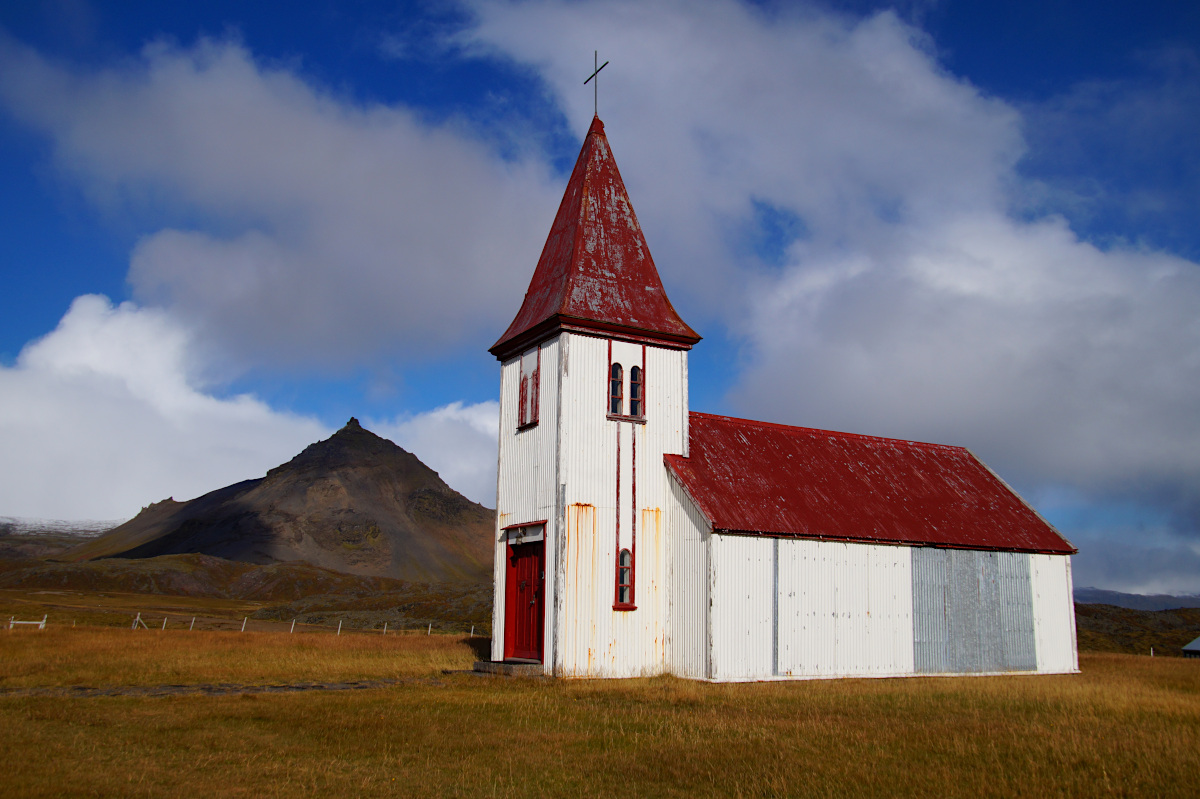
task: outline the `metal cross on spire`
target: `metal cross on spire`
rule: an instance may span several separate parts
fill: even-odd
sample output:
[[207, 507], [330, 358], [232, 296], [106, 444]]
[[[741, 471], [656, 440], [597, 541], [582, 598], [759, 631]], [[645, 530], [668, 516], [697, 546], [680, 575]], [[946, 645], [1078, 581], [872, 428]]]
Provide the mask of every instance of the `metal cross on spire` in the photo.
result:
[[598, 74], [604, 67], [608, 65], [609, 61], [606, 61], [604, 65], [595, 66], [598, 62], [598, 51], [594, 51], [594, 71], [584, 83], [584, 85], [594, 80], [596, 81], [593, 85], [594, 91], [594, 115], [598, 117]]

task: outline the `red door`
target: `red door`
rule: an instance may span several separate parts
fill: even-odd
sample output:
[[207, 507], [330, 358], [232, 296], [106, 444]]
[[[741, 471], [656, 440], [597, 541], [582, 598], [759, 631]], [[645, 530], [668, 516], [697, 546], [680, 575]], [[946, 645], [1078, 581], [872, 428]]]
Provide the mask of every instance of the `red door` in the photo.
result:
[[542, 661], [543, 656], [544, 590], [544, 541], [509, 546], [506, 579], [506, 600], [504, 657]]

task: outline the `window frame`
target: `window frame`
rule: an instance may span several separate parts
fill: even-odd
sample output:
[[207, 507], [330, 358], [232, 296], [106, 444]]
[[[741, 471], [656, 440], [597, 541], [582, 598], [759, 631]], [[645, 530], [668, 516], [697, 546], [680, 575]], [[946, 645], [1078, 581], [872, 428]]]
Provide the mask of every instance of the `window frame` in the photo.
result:
[[608, 398], [608, 416], [624, 416], [624, 371], [620, 363], [610, 361], [608, 383], [609, 387]]
[[[614, 600], [613, 609], [621, 611], [636, 610], [635, 584], [636, 580], [636, 561], [631, 548], [618, 549], [616, 561], [616, 569], [614, 577]], [[622, 589], [628, 590], [626, 598], [622, 599]], [[628, 556], [628, 563], [622, 564], [624, 556]], [[627, 577], [628, 582], [622, 582], [622, 577]]]
[[645, 418], [645, 401], [644, 396], [645, 372], [643, 367], [635, 365], [630, 368], [629, 373], [630, 388], [629, 393], [629, 416], [639, 418]]
[[[639, 424], [646, 424], [646, 345], [641, 345], [641, 363], [630, 368], [630, 376], [636, 368], [640, 378], [637, 382], [640, 406], [637, 414], [625, 413], [626, 408], [624, 387], [626, 376], [624, 368], [621, 363], [613, 361], [613, 339], [608, 341], [608, 368], [606, 372], [607, 389], [606, 394], [606, 416], [609, 421], [628, 422]], [[613, 366], [621, 369], [619, 386], [613, 375]], [[631, 381], [630, 392], [630, 403], [634, 402], [632, 397], [634, 385]], [[619, 401], [619, 412], [613, 412], [614, 403]], [[620, 394], [614, 394], [614, 387]]]
[[540, 410], [540, 345], [536, 348], [534, 369], [527, 377], [524, 366], [527, 351], [518, 356], [518, 409], [517, 430], [521, 431], [535, 427], [539, 424]]

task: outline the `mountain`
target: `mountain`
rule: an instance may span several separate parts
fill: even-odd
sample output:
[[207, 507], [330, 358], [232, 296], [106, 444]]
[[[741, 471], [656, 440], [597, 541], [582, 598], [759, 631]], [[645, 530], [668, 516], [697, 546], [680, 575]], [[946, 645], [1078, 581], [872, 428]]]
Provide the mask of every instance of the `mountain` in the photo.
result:
[[1077, 641], [1080, 650], [1118, 652], [1131, 654], [1150, 655], [1152, 648], [1156, 655], [1181, 656], [1181, 648], [1200, 635], [1200, 608], [1178, 608], [1166, 610], [1139, 610], [1104, 604], [1076, 604]]
[[236, 483], [183, 503], [169, 499], [147, 506], [136, 517], [101, 536], [72, 548], [58, 558], [75, 561], [112, 557], [140, 558], [193, 553], [258, 564], [299, 561], [342, 572], [429, 582], [491, 580], [494, 512], [461, 496], [410, 452], [368, 431], [353, 418], [330, 438], [311, 445], [289, 462], [269, 471], [265, 477]]
[[1076, 603], [1087, 604], [1103, 604], [1130, 609], [1152, 611], [1186, 608], [1200, 608], [1200, 595], [1186, 595], [1180, 596], [1131, 594], [1108, 590], [1086, 587], [1074, 589], [1074, 599]]

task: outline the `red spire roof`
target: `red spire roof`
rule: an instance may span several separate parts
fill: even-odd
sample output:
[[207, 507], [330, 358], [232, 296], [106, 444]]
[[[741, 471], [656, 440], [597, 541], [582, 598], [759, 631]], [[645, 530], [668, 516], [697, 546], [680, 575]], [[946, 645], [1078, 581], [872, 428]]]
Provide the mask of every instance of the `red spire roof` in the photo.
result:
[[969, 451], [963, 448], [788, 426], [693, 412], [689, 415], [689, 457], [673, 454], [663, 455], [668, 467], [716, 531], [725, 532], [953, 548], [1071, 554], [1077, 550]]
[[604, 133], [603, 122], [594, 117], [522, 305], [511, 325], [489, 351], [502, 360], [561, 329], [597, 332], [607, 336], [688, 349], [701, 338], [679, 317], [666, 295]]

